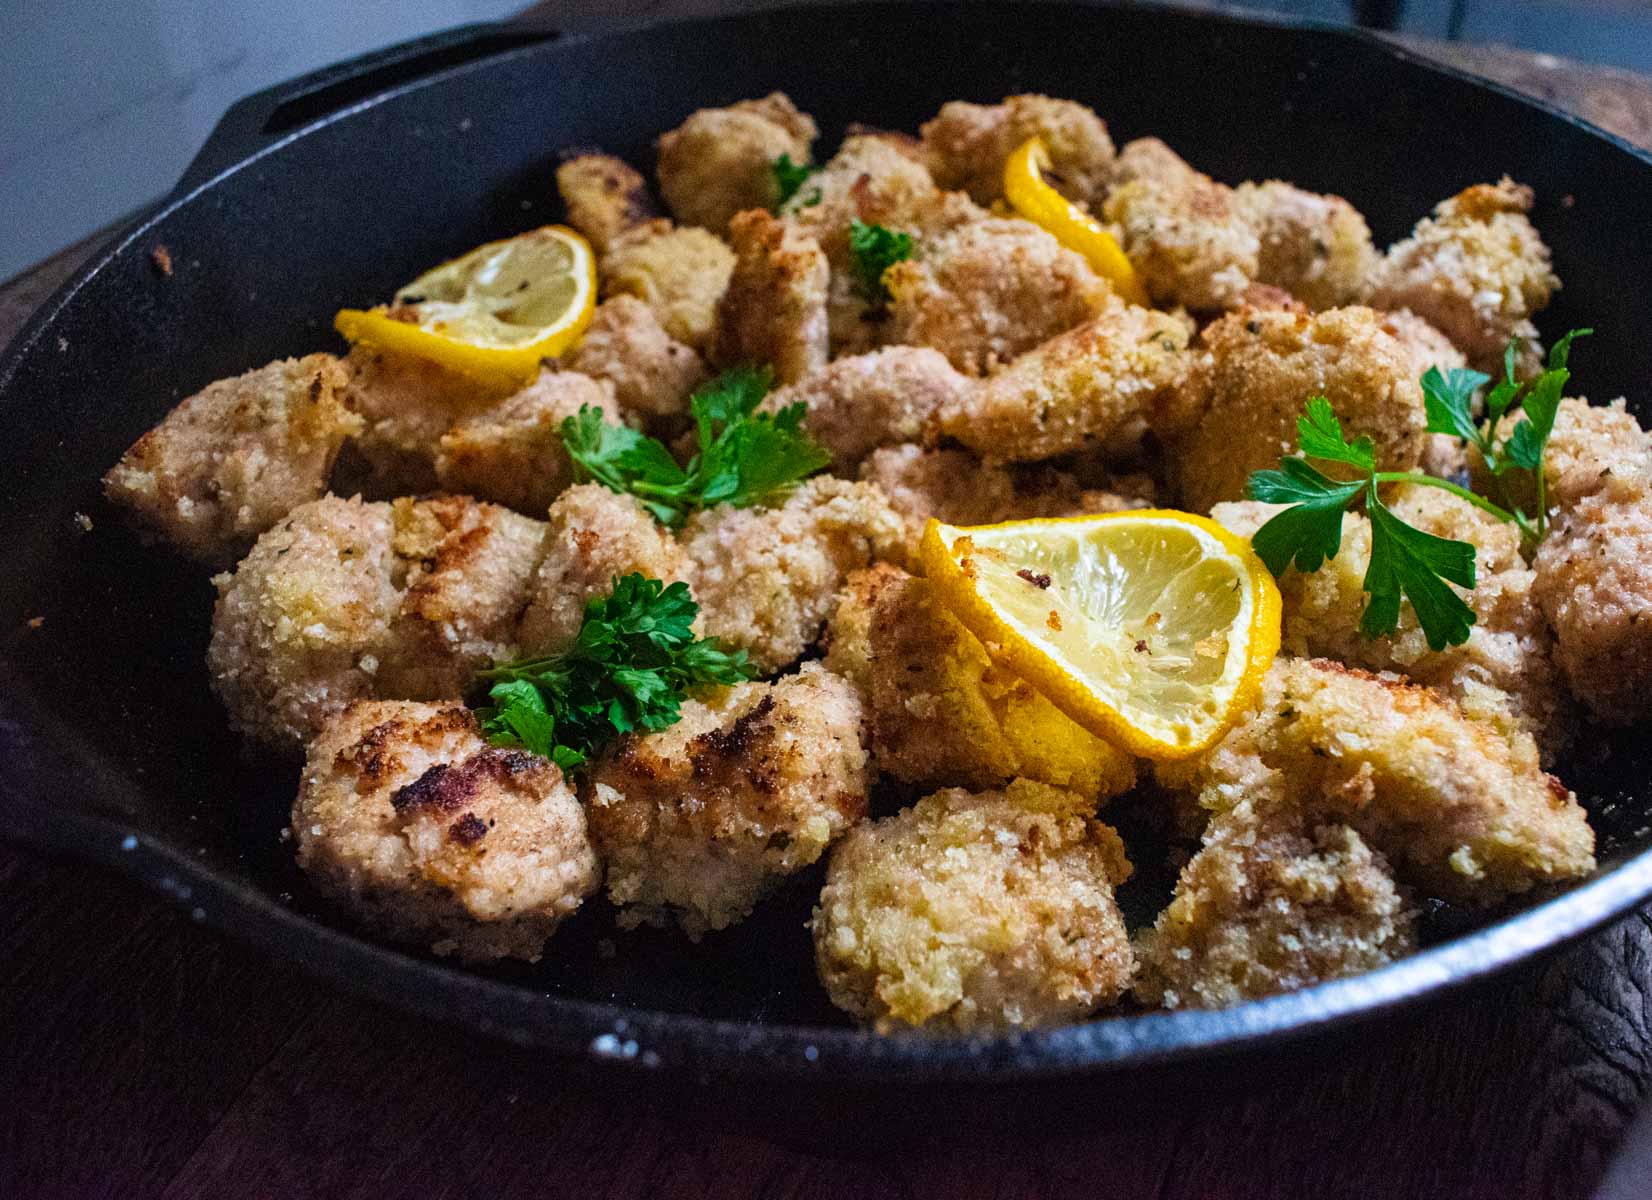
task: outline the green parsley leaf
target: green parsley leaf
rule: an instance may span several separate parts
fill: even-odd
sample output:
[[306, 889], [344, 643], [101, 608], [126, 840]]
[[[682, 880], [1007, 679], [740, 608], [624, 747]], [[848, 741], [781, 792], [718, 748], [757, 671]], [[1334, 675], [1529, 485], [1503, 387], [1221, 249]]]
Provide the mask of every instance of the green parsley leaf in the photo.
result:
[[[789, 153], [782, 153], [771, 165], [777, 198], [774, 205], [774, 211], [778, 211], [794, 198], [809, 178], [821, 168], [812, 165], [793, 162]], [[805, 207], [820, 203], [821, 195], [819, 189], [815, 189], [810, 196], [803, 197], [802, 203]]]
[[1472, 590], [1475, 582], [1475, 549], [1473, 544], [1441, 538], [1410, 526], [1398, 518], [1378, 499], [1374, 482], [1366, 498], [1366, 512], [1372, 524], [1372, 552], [1363, 587], [1371, 598], [1361, 620], [1361, 633], [1368, 638], [1383, 636], [1397, 629], [1401, 594], [1410, 602], [1430, 648], [1435, 651], [1466, 641], [1477, 616], [1447, 582]]
[[1280, 575], [1293, 563], [1300, 572], [1311, 573], [1339, 552], [1343, 513], [1365, 486], [1362, 480], [1342, 484], [1326, 477], [1300, 457], [1283, 458], [1279, 471], [1257, 471], [1249, 478], [1248, 489], [1251, 498], [1268, 503], [1294, 505], [1267, 522], [1252, 538], [1253, 547], [1273, 574]]
[[868, 225], [855, 218], [850, 225], [849, 244], [856, 289], [863, 300], [877, 308], [886, 306], [891, 298], [882, 278], [888, 268], [911, 257], [914, 245], [912, 235], [875, 224]]
[[1479, 389], [1491, 380], [1488, 375], [1465, 368], [1455, 368], [1443, 374], [1437, 367], [1431, 366], [1421, 378], [1428, 432], [1452, 435], [1477, 446], [1481, 444], [1481, 433], [1474, 414], [1474, 398]]
[[1340, 422], [1327, 399], [1321, 395], [1307, 400], [1303, 415], [1298, 418], [1299, 447], [1306, 457], [1345, 463], [1365, 471], [1373, 470], [1375, 461], [1374, 443], [1369, 435], [1361, 435], [1352, 442], [1345, 440]]
[[562, 654], [495, 665], [479, 675], [492, 683], [487, 694], [488, 704], [477, 708], [484, 735], [492, 745], [522, 748], [549, 758], [568, 771], [588, 761], [620, 735], [636, 730], [657, 731], [677, 722], [682, 698], [706, 687], [731, 685], [756, 675], [744, 651], [729, 652], [715, 639], [695, 639], [691, 628], [698, 611], [685, 582], [664, 583], [635, 573], [613, 579], [611, 593], [588, 602], [576, 643]]
[[807, 406], [795, 404], [777, 413], [755, 412], [769, 389], [771, 376], [767, 370], [744, 367], [730, 370], [705, 386], [692, 398], [690, 408], [696, 423], [698, 453], [685, 465], [680, 465], [661, 442], [620, 426], [607, 425], [600, 411], [588, 406], [562, 423], [563, 440], [580, 480], [596, 480], [615, 492], [635, 495], [663, 525], [676, 527], [694, 510], [726, 503], [738, 508], [775, 504], [801, 480], [829, 465], [832, 457], [801, 427]]

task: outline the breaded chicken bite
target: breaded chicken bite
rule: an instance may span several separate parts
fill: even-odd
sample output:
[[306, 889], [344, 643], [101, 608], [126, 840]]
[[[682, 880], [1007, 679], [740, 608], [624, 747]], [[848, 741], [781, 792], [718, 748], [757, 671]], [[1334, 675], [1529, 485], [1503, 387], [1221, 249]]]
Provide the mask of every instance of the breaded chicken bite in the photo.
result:
[[692, 940], [740, 922], [779, 881], [816, 861], [831, 843], [865, 815], [872, 774], [861, 740], [862, 707], [853, 687], [818, 664], [809, 663], [796, 674], [771, 683], [743, 683], [708, 699], [685, 701], [680, 722], [655, 734], [626, 736], [595, 767], [590, 775], [588, 809], [592, 835], [607, 866], [607, 887], [622, 926], [664, 923], [673, 916]]
[[1137, 475], [1108, 481], [1109, 487], [1086, 487], [1073, 474], [1050, 466], [1010, 467], [986, 463], [969, 451], [904, 445], [878, 449], [863, 462], [859, 478], [877, 485], [906, 524], [908, 556], [914, 554], [924, 526], [930, 517], [954, 525], [979, 525], [1004, 521], [1115, 512], [1154, 506], [1151, 481]]
[[1652, 491], [1644, 485], [1632, 490], [1622, 485], [1586, 496], [1564, 510], [1539, 547], [1534, 561], [1537, 599], [1554, 632], [1557, 660], [1575, 696], [1584, 701], [1598, 718], [1611, 725], [1630, 725], [1652, 715]]
[[[1622, 397], [1608, 405], [1591, 405], [1586, 399], [1569, 397], [1561, 399], [1543, 455], [1546, 497], [1551, 510], [1571, 508], [1587, 497], [1602, 493], [1614, 499], [1633, 499], [1652, 486], [1652, 440], [1634, 415], [1628, 412]], [[1504, 496], [1530, 513], [1536, 509], [1535, 487], [1526, 472], [1509, 473], [1493, 479], [1477, 452], [1469, 456], [1476, 489], [1489, 496]], [[1494, 436], [1505, 438], [1523, 415], [1518, 408], [1501, 422]]]
[[1365, 218], [1349, 202], [1338, 196], [1315, 194], [1278, 180], [1241, 184], [1234, 190], [1233, 200], [1240, 218], [1257, 234], [1259, 250], [1256, 281], [1281, 288], [1316, 311], [1356, 303], [1364, 293], [1377, 256]]
[[424, 499], [398, 499], [392, 503], [392, 546], [403, 577], [401, 600], [376, 677], [375, 694], [395, 698], [438, 699], [463, 695], [477, 669], [513, 657], [518, 624], [529, 601], [531, 582], [544, 551], [546, 524], [492, 504], [478, 503], [466, 496], [436, 496]]
[[[1441, 332], [1425, 320], [1405, 308], [1380, 314], [1383, 329], [1398, 340], [1413, 357], [1413, 372], [1419, 380], [1431, 368], [1438, 368], [1443, 374], [1467, 366], [1467, 358]], [[1465, 444], [1452, 434], [1428, 434], [1419, 467], [1428, 474], [1462, 483], [1470, 472], [1470, 457]]]
[[1132, 873], [1122, 843], [1113, 829], [1091, 817], [1091, 803], [1082, 797], [1019, 779], [1000, 792], [940, 791], [897, 815], [853, 829], [832, 854], [827, 881], [812, 921], [817, 969], [834, 1005], [883, 1034], [909, 1028], [937, 1036], [1045, 1027], [1078, 1021], [1125, 994], [1134, 972], [1133, 955], [1112, 889]]
[[1146, 138], [1129, 143], [1120, 151], [1113, 185], [1104, 207], [1105, 218], [1120, 228], [1122, 246], [1155, 302], [1163, 306], [1182, 305], [1193, 311], [1217, 311], [1235, 306], [1260, 270], [1261, 243], [1255, 229], [1245, 221], [1231, 189], [1194, 170], [1158, 139]]
[[929, 787], [954, 786], [986, 790], [1021, 776], [1077, 793], [1093, 801], [1123, 793], [1136, 782], [1131, 758], [1077, 725], [1019, 676], [993, 662], [982, 643], [951, 615], [927, 581], [908, 577], [897, 584], [887, 581], [873, 592], [866, 657], [870, 664], [869, 703], [873, 751], [880, 770], [904, 782]]
[[1204, 807], [1218, 814], [1244, 801], [1297, 811], [1309, 825], [1345, 823], [1388, 859], [1400, 881], [1425, 893], [1472, 907], [1486, 907], [1541, 884], [1574, 879], [1594, 869], [1593, 833], [1575, 796], [1541, 768], [1532, 737], [1471, 718], [1454, 701], [1428, 688], [1330, 662], [1281, 657], [1265, 679], [1262, 705], [1211, 753], [1189, 762], [1159, 766], [1160, 783], [1196, 794]]
[[342, 401], [347, 374], [332, 355], [316, 354], [300, 359], [283, 359], [236, 377], [217, 381], [179, 403], [159, 424], [138, 439], [103, 479], [108, 499], [129, 509], [143, 526], [194, 558], [214, 566], [232, 562], [249, 548], [255, 538], [297, 506], [322, 495], [337, 454], [346, 437], [359, 433], [364, 424]]
[[1107, 306], [1113, 292], [1082, 256], [1060, 244], [1051, 234], [1027, 220], [991, 218], [969, 223], [918, 243], [913, 258], [890, 267], [882, 279], [892, 298], [886, 340], [937, 349], [960, 371], [981, 375], [1093, 317]]
[[556, 173], [556, 184], [564, 205], [568, 223], [588, 239], [599, 255], [603, 255], [621, 234], [653, 223], [659, 216], [642, 175], [623, 161], [613, 156], [599, 153], [580, 153], [569, 157], [560, 164]]
[[1089, 321], [1034, 348], [976, 385], [939, 414], [939, 430], [990, 461], [1034, 461], [1108, 442], [1139, 422], [1162, 424], [1158, 409], [1177, 395], [1177, 385], [1186, 371], [1187, 329], [1171, 315], [1114, 301]]
[[737, 509], [724, 505], [695, 514], [680, 535], [693, 595], [700, 606], [705, 632], [733, 647], [746, 649], [761, 674], [776, 672], [798, 659], [820, 634], [849, 572], [900, 554], [905, 527], [879, 491], [871, 485], [818, 476], [799, 486], [781, 506], [764, 509]]
[[349, 443], [340, 464], [344, 492], [359, 490], [378, 499], [431, 491], [439, 486], [435, 466], [442, 436], [458, 421], [489, 408], [504, 398], [504, 394], [422, 358], [377, 351], [365, 345], [356, 345], [343, 362], [349, 374], [344, 403], [364, 420], [366, 428]]
[[649, 429], [668, 436], [680, 431], [689, 414], [689, 397], [709, 376], [705, 365], [697, 351], [667, 334], [649, 306], [635, 296], [621, 293], [597, 306], [589, 327], [565, 360], [569, 368], [610, 384], [621, 413], [639, 419]]
[[826, 650], [823, 662], [828, 669], [848, 680], [865, 701], [870, 696], [871, 678], [871, 629], [874, 612], [881, 596], [887, 590], [901, 587], [911, 576], [890, 562], [878, 562], [869, 567], [851, 572], [846, 579], [836, 607], [828, 621], [823, 640]]
[[1247, 799], [1212, 819], [1201, 849], [1181, 870], [1173, 901], [1135, 942], [1141, 973], [1134, 991], [1142, 1003], [1169, 1008], [1219, 1008], [1369, 971], [1409, 954], [1416, 948], [1416, 911], [1383, 857], [1345, 824], [1310, 824], [1297, 811], [1265, 809]]
[[637, 296], [651, 308], [659, 324], [671, 338], [705, 354], [715, 336], [718, 305], [728, 287], [735, 263], [735, 253], [718, 237], [700, 228], [672, 228], [668, 222], [658, 221], [633, 229], [615, 239], [598, 263], [603, 295], [606, 299], [628, 294]]
[[[1438, 489], [1406, 486], [1394, 491], [1389, 507], [1403, 522], [1439, 537], [1471, 544], [1476, 550], [1476, 587], [1455, 590], [1474, 612], [1475, 622], [1464, 644], [1431, 650], [1410, 605], [1403, 606], [1395, 633], [1377, 638], [1364, 638], [1358, 627], [1368, 598], [1362, 587], [1371, 556], [1371, 526], [1362, 514], [1345, 514], [1340, 552], [1311, 575], [1289, 570], [1279, 581], [1283, 603], [1282, 645], [1285, 652], [1304, 657], [1324, 656], [1367, 669], [1396, 672], [1450, 694], [1474, 717], [1531, 734], [1550, 760], [1565, 748], [1574, 727], [1554, 659], [1554, 643], [1535, 593], [1536, 575], [1521, 556], [1519, 530]], [[1248, 538], [1280, 509], [1252, 501], [1216, 505], [1210, 515], [1232, 532]]]
[[522, 617], [518, 638], [522, 654], [535, 657], [559, 653], [572, 645], [579, 632], [588, 600], [611, 592], [613, 578], [636, 572], [668, 583], [686, 579], [688, 566], [678, 545], [636, 498], [612, 492], [600, 484], [590, 483], [570, 487], [550, 506], [544, 537], [543, 554], [531, 584], [531, 599]]
[[1407, 470], [1417, 466], [1427, 445], [1426, 414], [1412, 354], [1382, 327], [1380, 315], [1361, 306], [1307, 315], [1275, 310], [1242, 310], [1215, 321], [1203, 332], [1204, 355], [1185, 376], [1173, 407], [1179, 420], [1192, 426], [1175, 441], [1175, 462], [1185, 506], [1204, 513], [1217, 502], [1242, 499], [1251, 472], [1273, 467], [1296, 447], [1296, 422], [1310, 396], [1326, 396], [1349, 436], [1370, 435], [1375, 443], [1378, 470]]
[[573, 466], [562, 443], [561, 424], [587, 406], [599, 409], [609, 421], [619, 422], [620, 412], [611, 388], [581, 373], [543, 367], [535, 380], [511, 396], [458, 420], [439, 440], [435, 466], [439, 486], [451, 492], [462, 493], [503, 504], [522, 513], [539, 516], [573, 480]]
[[212, 687], [227, 708], [231, 725], [238, 731], [274, 749], [293, 752], [314, 736], [326, 721], [353, 701], [375, 697], [377, 668], [389, 652], [391, 626], [400, 604], [390, 505], [327, 497], [300, 506], [260, 537], [238, 568], [213, 579], [218, 592], [207, 659]]
[[784, 154], [795, 164], [808, 164], [817, 130], [814, 121], [780, 91], [759, 99], [742, 101], [728, 107], [700, 109], [656, 141], [658, 180], [662, 196], [678, 221], [723, 233], [734, 214], [751, 209], [771, 209], [779, 198], [772, 165]]
[[1099, 211], [1111, 174], [1115, 151], [1105, 123], [1090, 108], [1079, 103], [1035, 94], [1011, 95], [995, 106], [953, 101], [943, 105], [936, 116], [921, 127], [923, 156], [936, 183], [943, 188], [966, 191], [975, 202], [984, 206], [1002, 198], [1004, 166], [1009, 156], [1032, 136], [1041, 138], [1051, 157], [1045, 178], [1066, 197]]
[[380, 935], [475, 963], [511, 957], [536, 962], [555, 929], [599, 886], [601, 873], [587, 834], [585, 815], [560, 769], [536, 755], [488, 747], [480, 735], [474, 716], [460, 703], [372, 701], [355, 703], [327, 723], [311, 746], [291, 820], [301, 866], [316, 887], [357, 921]]
[[1550, 253], [1527, 215], [1533, 204], [1532, 190], [1505, 177], [1498, 184], [1478, 184], [1443, 202], [1417, 225], [1411, 237], [1393, 245], [1374, 270], [1369, 304], [1386, 309], [1408, 308], [1441, 329], [1468, 357], [1474, 367], [1498, 375], [1504, 351], [1511, 338], [1522, 338], [1534, 352], [1537, 332], [1530, 319], [1544, 308], [1561, 283], [1551, 268]]
[[895, 346], [865, 354], [841, 358], [766, 397], [758, 411], [777, 412], [796, 403], [806, 404], [805, 429], [833, 455], [833, 467], [850, 471], [878, 447], [922, 440], [939, 410], [960, 402], [973, 382], [955, 370], [940, 353], [923, 347]]
[[759, 209], [740, 213], [730, 226], [730, 235], [737, 257], [730, 283], [718, 309], [715, 360], [722, 365], [769, 364], [779, 384], [793, 383], [826, 365], [829, 353], [827, 298], [830, 271], [826, 257], [815, 239], [798, 233], [792, 226]]

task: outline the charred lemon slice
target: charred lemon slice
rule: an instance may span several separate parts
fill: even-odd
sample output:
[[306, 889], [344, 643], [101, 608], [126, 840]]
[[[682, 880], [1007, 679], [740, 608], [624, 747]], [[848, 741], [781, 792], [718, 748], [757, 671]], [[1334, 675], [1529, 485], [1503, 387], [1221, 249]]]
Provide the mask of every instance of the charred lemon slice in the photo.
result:
[[929, 521], [921, 542], [921, 566], [950, 610], [986, 644], [993, 655], [1090, 732], [1142, 757], [1164, 761], [1187, 757], [1209, 747], [1257, 700], [1263, 675], [1280, 647], [1281, 602], [1273, 577], [1247, 544], [1205, 517], [1171, 510], [1142, 510], [1096, 516], [1013, 522], [967, 529]]
[[1111, 283], [1115, 291], [1127, 302], [1146, 307], [1150, 301], [1142, 282], [1116, 239], [1095, 219], [1045, 181], [1042, 173], [1050, 164], [1049, 154], [1040, 137], [1028, 139], [1006, 160], [1003, 192], [1013, 211], [1045, 229], [1068, 248], [1084, 256], [1096, 272]]
[[562, 226], [546, 226], [506, 240], [489, 243], [428, 271], [397, 292], [393, 304], [368, 310], [341, 309], [334, 327], [350, 341], [395, 353], [425, 358], [489, 384], [512, 388], [535, 377], [542, 359], [560, 354], [581, 335], [591, 319], [596, 297], [595, 257], [589, 244], [577, 233]]

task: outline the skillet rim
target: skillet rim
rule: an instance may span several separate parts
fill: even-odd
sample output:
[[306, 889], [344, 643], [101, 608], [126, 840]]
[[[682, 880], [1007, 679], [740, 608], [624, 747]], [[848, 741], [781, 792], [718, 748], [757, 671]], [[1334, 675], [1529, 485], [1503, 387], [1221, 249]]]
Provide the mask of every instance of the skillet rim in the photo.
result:
[[[1112, 1017], [1040, 1032], [957, 1039], [877, 1035], [851, 1028], [761, 1024], [642, 1009], [552, 994], [411, 955], [292, 911], [259, 887], [217, 873], [133, 825], [98, 815], [50, 806], [42, 786], [31, 801], [24, 786], [0, 773], [0, 833], [17, 843], [114, 868], [190, 912], [192, 918], [288, 962], [314, 978], [412, 1013], [523, 1046], [538, 1046], [600, 1063], [638, 1068], [689, 1069], [735, 1077], [812, 1079], [822, 1083], [1015, 1083], [1113, 1072], [1237, 1053], [1311, 1037], [1451, 994], [1584, 935], [1652, 896], [1652, 846], [1544, 901], [1375, 971], [1229, 1009]], [[0, 397], [5, 395], [18, 363], [84, 285], [160, 220], [221, 180], [323, 127], [399, 95], [535, 49], [534, 44], [508, 48], [388, 86], [284, 132], [223, 167], [192, 180], [226, 131], [222, 121], [172, 193], [117, 231], [38, 309], [0, 357]], [[1652, 154], [1578, 116], [1364, 30], [1246, 10], [1210, 12], [1157, 3], [1030, 4], [1026, 7], [1163, 12], [1209, 24], [1271, 27], [1332, 38], [1539, 110], [1652, 166]], [[125, 787], [121, 774], [79, 745], [69, 746], [31, 708], [24, 687], [0, 699], [0, 757], [22, 760], [51, 751], [105, 790]], [[870, 12], [896, 6], [822, 3], [681, 20], [647, 21], [558, 39], [574, 46], [676, 25], [711, 27], [808, 11]], [[249, 105], [292, 86], [288, 83], [240, 102]], [[472, 26], [480, 37], [511, 25]]]

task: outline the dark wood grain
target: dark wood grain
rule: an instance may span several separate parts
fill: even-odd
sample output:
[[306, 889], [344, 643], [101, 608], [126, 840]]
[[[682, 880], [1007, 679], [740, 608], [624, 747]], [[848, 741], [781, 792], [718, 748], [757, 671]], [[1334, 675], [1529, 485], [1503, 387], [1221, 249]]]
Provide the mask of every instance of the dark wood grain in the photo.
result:
[[[170, 906], [103, 872], [0, 849], [0, 1197], [421, 1197], [844, 1197], [871, 1200], [996, 1197], [1289, 1198], [1339, 1196], [1587, 1197], [1652, 1082], [1652, 912], [1636, 913], [1543, 966], [1515, 973], [1489, 991], [1429, 1008], [1406, 1027], [1376, 1030], [1305, 1076], [1258, 1080], [1232, 1096], [1189, 1095], [1184, 1105], [1134, 1113], [1131, 1095], [1097, 1092], [1095, 1132], [1034, 1138], [1010, 1131], [874, 1157], [849, 1144], [832, 1153], [774, 1145], [733, 1124], [715, 1092], [684, 1108], [567, 1079], [558, 1064], [337, 995], [200, 928]], [[1502, 51], [1429, 46], [1421, 49], [1563, 104], [1640, 143], [1652, 145], [1652, 86], [1638, 77]], [[90, 249], [84, 243], [0, 289], [0, 342], [5, 341]], [[1627, 1168], [1604, 1185], [1615, 1199], [1652, 1193], [1648, 1178]], [[613, 13], [612, 5], [557, 5], [573, 23]], [[1652, 1149], [1652, 1126], [1634, 1135]]]

